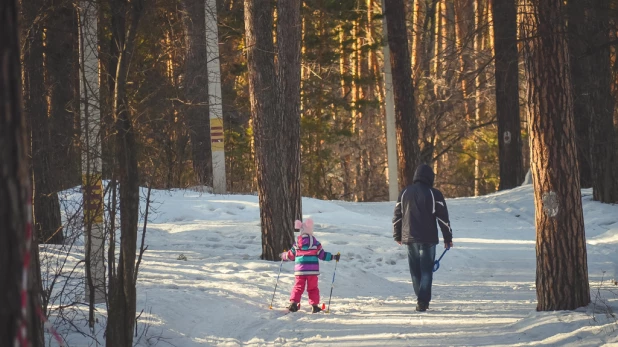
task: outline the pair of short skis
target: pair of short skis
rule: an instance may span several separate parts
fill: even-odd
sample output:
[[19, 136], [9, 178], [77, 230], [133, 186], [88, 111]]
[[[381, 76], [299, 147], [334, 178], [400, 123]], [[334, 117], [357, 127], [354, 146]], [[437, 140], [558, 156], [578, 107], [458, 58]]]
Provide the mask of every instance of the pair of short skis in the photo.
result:
[[[334, 284], [337, 264], [339, 260], [336, 260], [331, 286], [330, 294], [329, 296], [328, 307], [326, 307], [325, 303], [322, 303], [321, 309], [323, 310], [320, 312], [329, 313], [330, 313], [330, 306]], [[275, 296], [278, 283], [282, 268], [283, 260], [283, 258], [280, 263], [279, 272], [277, 278], [275, 287], [269, 308], [269, 309], [273, 309], [272, 305], [274, 300], [274, 296]], [[300, 310], [300, 303], [298, 303], [298, 306]], [[337, 253], [338, 256], [341, 253]]]

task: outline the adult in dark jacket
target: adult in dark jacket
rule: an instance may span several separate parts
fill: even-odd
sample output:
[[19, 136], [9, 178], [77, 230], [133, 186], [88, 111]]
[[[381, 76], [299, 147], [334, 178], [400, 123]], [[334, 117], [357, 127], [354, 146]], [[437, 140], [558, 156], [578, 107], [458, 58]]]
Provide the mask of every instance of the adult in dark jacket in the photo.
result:
[[417, 297], [417, 311], [424, 311], [428, 308], [431, 297], [431, 291], [436, 250], [436, 246], [439, 242], [437, 225], [439, 225], [442, 232], [445, 248], [453, 247], [452, 235], [446, 203], [442, 193], [433, 186], [435, 174], [427, 164], [420, 164], [416, 170], [412, 185], [406, 186], [400, 194], [395, 208], [393, 221], [394, 231], [393, 236], [395, 241], [400, 245], [405, 244], [408, 248], [408, 259], [414, 290]]

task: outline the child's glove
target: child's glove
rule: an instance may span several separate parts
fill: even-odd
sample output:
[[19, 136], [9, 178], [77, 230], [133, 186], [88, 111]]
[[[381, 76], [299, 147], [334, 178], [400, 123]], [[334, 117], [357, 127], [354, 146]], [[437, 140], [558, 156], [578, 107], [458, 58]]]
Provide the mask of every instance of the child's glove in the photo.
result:
[[279, 254], [280, 259], [285, 260], [287, 260], [287, 257], [286, 256], [287, 252], [284, 252]]
[[340, 254], [338, 253], [332, 257], [338, 262], [340, 259]]

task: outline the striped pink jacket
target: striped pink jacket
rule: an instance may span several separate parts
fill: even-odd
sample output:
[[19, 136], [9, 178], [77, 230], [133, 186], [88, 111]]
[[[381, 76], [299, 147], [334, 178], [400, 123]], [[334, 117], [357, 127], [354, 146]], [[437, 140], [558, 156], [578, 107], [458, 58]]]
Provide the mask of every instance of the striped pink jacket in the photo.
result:
[[331, 261], [333, 257], [331, 253], [324, 251], [321, 244], [314, 236], [307, 234], [302, 234], [297, 237], [297, 241], [292, 248], [281, 256], [284, 261], [295, 261], [295, 269], [294, 276], [319, 275], [319, 260], [327, 261]]

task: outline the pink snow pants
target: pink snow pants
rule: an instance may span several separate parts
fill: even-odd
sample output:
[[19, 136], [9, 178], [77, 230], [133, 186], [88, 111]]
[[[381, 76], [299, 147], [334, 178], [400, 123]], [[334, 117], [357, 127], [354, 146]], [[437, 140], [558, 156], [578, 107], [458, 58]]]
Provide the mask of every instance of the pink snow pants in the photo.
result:
[[306, 276], [295, 276], [295, 282], [291, 292], [290, 301], [293, 302], [300, 303], [302, 295], [304, 291], [306, 282], [310, 305], [319, 305], [320, 297], [318, 285], [318, 275], [308, 275]]

